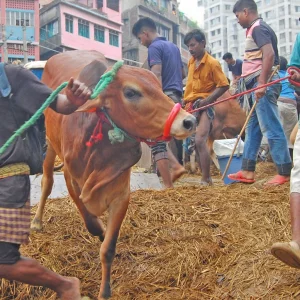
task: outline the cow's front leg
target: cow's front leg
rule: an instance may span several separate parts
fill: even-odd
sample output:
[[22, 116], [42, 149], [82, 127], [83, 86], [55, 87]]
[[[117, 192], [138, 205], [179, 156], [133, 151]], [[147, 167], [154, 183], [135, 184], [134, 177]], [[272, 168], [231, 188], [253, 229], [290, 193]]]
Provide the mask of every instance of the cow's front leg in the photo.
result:
[[82, 216], [83, 216], [86, 227], [91, 234], [95, 236], [98, 236], [101, 242], [102, 241], [103, 242], [105, 237], [106, 231], [102, 221], [96, 216], [95, 216], [91, 214], [84, 208], [83, 207], [83, 212]]
[[127, 210], [129, 201], [129, 192], [125, 198], [119, 199], [112, 202], [109, 208], [109, 213], [107, 227], [105, 237], [100, 249], [100, 258], [102, 265], [102, 280], [98, 299], [100, 300], [107, 299], [111, 297], [111, 288], [110, 284], [111, 270], [112, 263], [115, 256], [117, 239], [119, 235], [119, 231]]
[[48, 144], [48, 147], [45, 160], [43, 164], [43, 172], [41, 184], [41, 195], [37, 211], [36, 212], [35, 216], [31, 223], [31, 230], [35, 231], [39, 231], [42, 230], [42, 221], [45, 204], [48, 197], [51, 193], [54, 181], [53, 176], [54, 166], [56, 155], [56, 154], [53, 148], [49, 142], [47, 140]]
[[66, 166], [65, 169], [64, 174], [69, 193], [71, 197], [75, 203], [84, 221], [86, 227], [91, 234], [95, 236], [98, 236], [101, 241], [105, 240], [104, 239], [105, 233], [105, 229], [103, 224], [101, 220], [96, 216], [90, 213], [82, 202], [79, 196], [80, 194], [80, 190], [78, 185], [75, 180], [73, 180]]

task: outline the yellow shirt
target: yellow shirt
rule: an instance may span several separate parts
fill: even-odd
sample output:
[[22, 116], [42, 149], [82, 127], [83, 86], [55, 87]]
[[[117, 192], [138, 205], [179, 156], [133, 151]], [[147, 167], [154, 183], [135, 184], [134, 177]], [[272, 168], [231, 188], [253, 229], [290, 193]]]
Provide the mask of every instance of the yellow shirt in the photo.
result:
[[222, 70], [220, 63], [214, 58], [206, 52], [205, 53], [198, 67], [196, 69], [196, 62], [193, 56], [188, 63], [188, 76], [184, 96], [184, 101], [187, 102], [193, 101], [199, 98], [205, 98], [209, 96], [217, 87], [223, 87], [229, 85], [228, 81], [225, 75]]

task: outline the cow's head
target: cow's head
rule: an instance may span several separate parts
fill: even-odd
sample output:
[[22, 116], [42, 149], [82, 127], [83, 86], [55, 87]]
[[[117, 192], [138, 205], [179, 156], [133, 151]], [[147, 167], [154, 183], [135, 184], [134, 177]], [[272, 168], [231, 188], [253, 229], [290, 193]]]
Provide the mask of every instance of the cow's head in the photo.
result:
[[[105, 108], [107, 112], [116, 125], [130, 134], [137, 137], [154, 139], [162, 135], [168, 117], [174, 106], [173, 101], [163, 93], [159, 81], [153, 73], [147, 70], [129, 66], [122, 66], [118, 71], [116, 76], [113, 81], [96, 99], [88, 101], [85, 105], [81, 107], [78, 111], [95, 111], [96, 109]], [[179, 139], [185, 138], [195, 131], [196, 121], [192, 115], [180, 109], [171, 127], [170, 134]], [[94, 66], [95, 67], [100, 62], [92, 62], [82, 72], [79, 79], [85, 73]]]

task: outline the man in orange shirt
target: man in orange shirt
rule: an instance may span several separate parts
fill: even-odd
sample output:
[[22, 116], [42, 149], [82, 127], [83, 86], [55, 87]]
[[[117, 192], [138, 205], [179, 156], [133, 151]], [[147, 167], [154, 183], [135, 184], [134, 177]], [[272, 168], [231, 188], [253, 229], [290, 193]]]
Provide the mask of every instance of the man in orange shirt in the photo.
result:
[[[188, 33], [184, 38], [184, 42], [188, 47], [192, 57], [189, 61], [188, 66], [188, 75], [184, 97], [184, 101], [186, 104], [186, 109], [191, 110], [196, 109], [214, 102], [227, 91], [229, 87], [229, 83], [225, 75], [222, 70], [219, 62], [207, 53], [206, 48], [206, 40], [205, 33], [199, 29], [195, 29]], [[213, 106], [203, 111], [195, 112], [198, 121], [198, 125], [196, 133], [194, 137], [192, 137], [191, 146], [195, 145], [195, 149], [199, 159], [199, 163], [202, 173], [202, 179], [201, 183], [205, 185], [212, 185], [212, 180], [210, 176], [210, 156], [207, 145], [207, 140], [212, 127], [212, 123], [214, 118], [214, 111]]]

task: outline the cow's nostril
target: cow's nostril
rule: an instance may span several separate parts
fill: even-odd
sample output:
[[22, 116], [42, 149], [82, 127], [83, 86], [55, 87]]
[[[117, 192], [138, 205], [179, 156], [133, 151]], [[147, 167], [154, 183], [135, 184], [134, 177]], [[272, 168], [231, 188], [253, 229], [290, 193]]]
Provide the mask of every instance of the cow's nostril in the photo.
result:
[[183, 124], [184, 128], [190, 131], [195, 129], [196, 125], [196, 118], [193, 116], [189, 116], [183, 120]]

